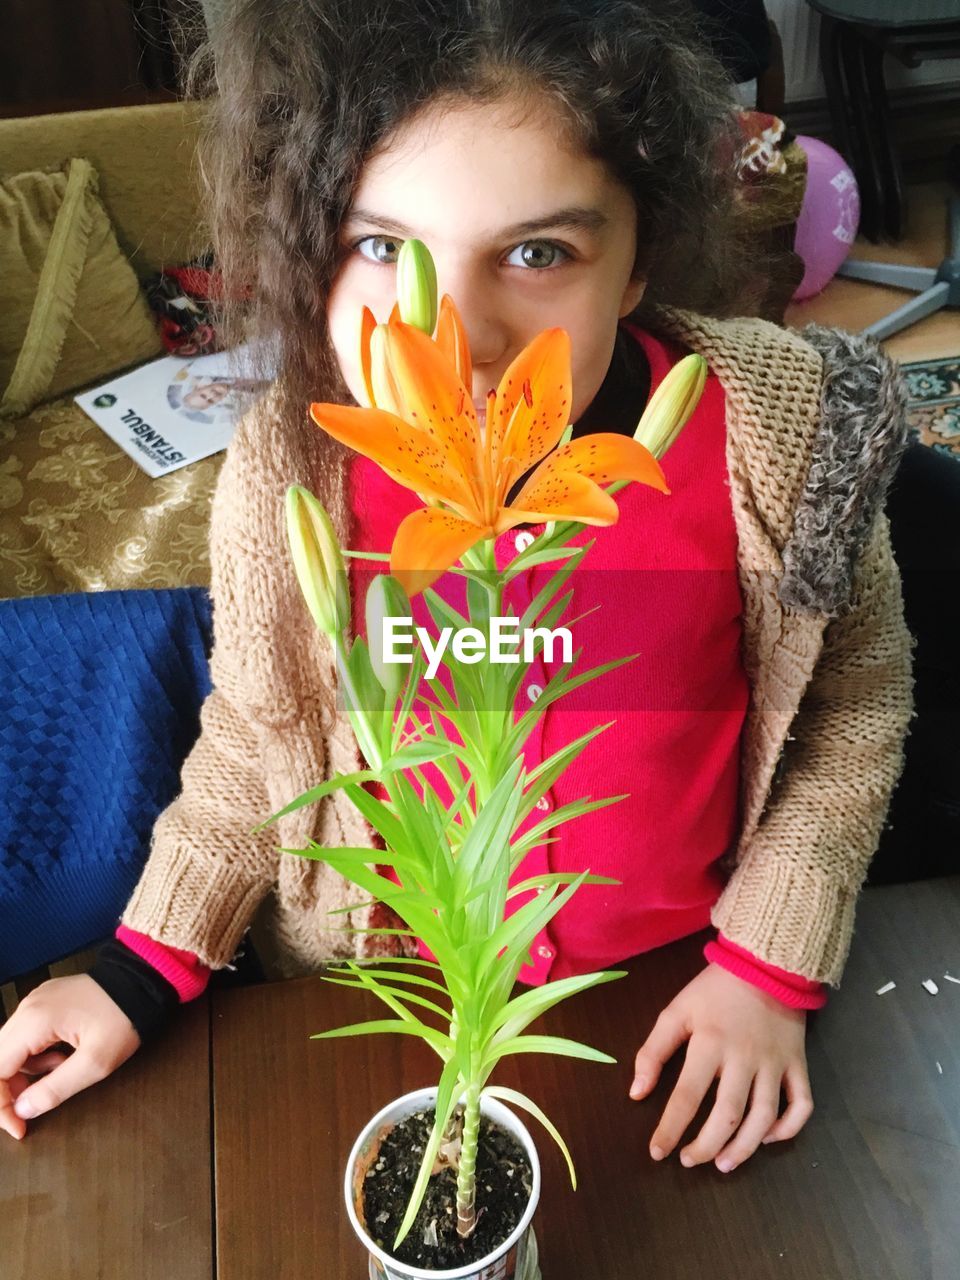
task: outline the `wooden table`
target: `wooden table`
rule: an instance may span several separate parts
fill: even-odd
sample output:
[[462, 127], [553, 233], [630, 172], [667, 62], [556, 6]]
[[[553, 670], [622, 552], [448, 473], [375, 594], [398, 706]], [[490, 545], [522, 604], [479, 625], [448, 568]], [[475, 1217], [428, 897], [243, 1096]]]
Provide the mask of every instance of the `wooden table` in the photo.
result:
[[[960, 977], [960, 877], [865, 890], [843, 987], [809, 1023], [808, 1050], [816, 1112], [796, 1140], [761, 1149], [732, 1175], [722, 1175], [712, 1164], [685, 1170], [676, 1155], [658, 1166], [646, 1149], [681, 1066], [678, 1054], [651, 1099], [635, 1104], [626, 1097], [632, 1059], [660, 1010], [701, 967], [702, 934], [634, 960], [628, 978], [575, 999], [543, 1020], [551, 1031], [585, 1040], [618, 1056], [615, 1068], [534, 1056], [515, 1060], [500, 1079], [528, 1090], [554, 1118], [571, 1145], [581, 1182], [574, 1194], [552, 1143], [537, 1133], [545, 1174], [536, 1221], [545, 1280], [676, 1280], [703, 1275], [728, 1280], [955, 1280], [960, 1272], [960, 986], [942, 979], [946, 971]], [[328, 1043], [309, 1040], [310, 1033], [367, 1015], [363, 997], [310, 978], [216, 993], [187, 1011], [182, 1030], [33, 1127], [23, 1145], [0, 1136], [0, 1275], [99, 1280], [194, 1280], [363, 1280], [365, 1259], [341, 1208], [341, 1180], [347, 1152], [366, 1119], [393, 1096], [436, 1079], [437, 1059], [400, 1036]], [[209, 1105], [212, 1097], [215, 1220], [211, 1211]], [[206, 1010], [211, 1017], [212, 1075], [207, 1072]], [[920, 983], [932, 976], [940, 993], [930, 997]], [[708, 1101], [688, 1134], [692, 1137], [709, 1112]], [[898, 986], [880, 998], [874, 992], [890, 979]]]

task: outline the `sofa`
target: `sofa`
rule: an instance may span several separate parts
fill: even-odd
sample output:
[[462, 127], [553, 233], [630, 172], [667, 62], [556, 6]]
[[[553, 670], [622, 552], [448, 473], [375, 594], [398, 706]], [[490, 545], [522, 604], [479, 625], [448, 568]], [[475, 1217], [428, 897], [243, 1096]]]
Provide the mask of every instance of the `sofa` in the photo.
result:
[[[21, 416], [0, 417], [0, 598], [114, 589], [201, 586], [209, 582], [207, 544], [208, 508], [223, 455], [212, 457], [152, 480], [72, 402], [82, 380], [67, 392], [43, 401]], [[95, 170], [99, 199], [109, 218], [120, 250], [142, 283], [163, 265], [188, 261], [209, 246], [202, 220], [196, 141], [203, 110], [197, 103], [169, 103], [0, 120], [0, 179], [27, 171], [51, 169], [79, 156]], [[109, 316], [90, 337], [102, 347]], [[157, 357], [165, 354], [157, 334], [153, 348], [140, 353]], [[98, 350], [101, 367], [110, 367], [110, 351]], [[73, 315], [68, 324], [85, 327], [85, 315]]]

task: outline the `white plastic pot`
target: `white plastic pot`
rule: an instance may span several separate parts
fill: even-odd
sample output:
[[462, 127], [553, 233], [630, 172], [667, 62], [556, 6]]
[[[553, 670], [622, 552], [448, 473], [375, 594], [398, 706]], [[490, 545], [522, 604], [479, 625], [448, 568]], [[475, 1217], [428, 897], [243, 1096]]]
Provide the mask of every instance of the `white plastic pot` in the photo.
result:
[[492, 1252], [477, 1261], [455, 1269], [424, 1270], [396, 1260], [371, 1239], [358, 1215], [363, 1181], [371, 1152], [383, 1134], [410, 1114], [434, 1107], [437, 1089], [433, 1087], [411, 1092], [387, 1105], [371, 1119], [356, 1140], [347, 1163], [344, 1188], [347, 1211], [353, 1228], [369, 1254], [369, 1280], [540, 1280], [536, 1241], [531, 1224], [540, 1194], [540, 1167], [536, 1149], [527, 1129], [507, 1107], [495, 1099], [481, 1096], [481, 1114], [513, 1134], [522, 1145], [532, 1168], [532, 1185], [530, 1199], [521, 1220], [508, 1238]]

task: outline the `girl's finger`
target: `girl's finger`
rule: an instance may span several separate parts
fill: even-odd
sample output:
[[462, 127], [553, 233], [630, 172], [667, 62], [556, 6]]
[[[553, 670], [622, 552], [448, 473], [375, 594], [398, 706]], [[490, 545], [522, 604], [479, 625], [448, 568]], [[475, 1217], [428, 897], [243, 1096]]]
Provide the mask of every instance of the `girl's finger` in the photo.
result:
[[814, 1107], [806, 1065], [802, 1062], [794, 1062], [787, 1068], [784, 1087], [788, 1101], [788, 1106], [784, 1113], [771, 1127], [761, 1142], [766, 1143], [793, 1138], [797, 1135], [812, 1114]]
[[31, 1056], [26, 1059], [20, 1072], [16, 1073], [7, 1083], [9, 1094], [14, 1102], [25, 1090], [33, 1085], [38, 1078], [51, 1072], [61, 1065], [70, 1055], [58, 1050], [49, 1050], [41, 1054]]
[[[729, 1140], [743, 1119], [754, 1077], [754, 1068], [745, 1061], [728, 1060], [722, 1067], [715, 1105], [696, 1138], [681, 1151], [681, 1161], [687, 1168], [713, 1159]], [[757, 1137], [758, 1144], [776, 1115], [776, 1111]]]
[[26, 1123], [16, 1115], [12, 1107], [16, 1096], [12, 1088], [13, 1080], [8, 1082], [0, 1079], [0, 1129], [10, 1134], [10, 1136], [18, 1140], [22, 1139], [26, 1130]]
[[754, 1080], [751, 1105], [747, 1115], [735, 1136], [720, 1153], [716, 1160], [716, 1166], [722, 1172], [730, 1172], [741, 1164], [755, 1152], [778, 1115], [780, 1098], [780, 1075], [774, 1068], [765, 1068], [757, 1072]]
[[639, 1098], [653, 1088], [659, 1078], [663, 1066], [687, 1039], [689, 1035], [684, 1019], [669, 1007], [661, 1012], [650, 1034], [636, 1055], [634, 1079], [629, 1092], [632, 1098]]
[[29, 1056], [23, 1064], [21, 1070], [24, 1075], [33, 1076], [39, 1076], [53, 1070], [64, 1062], [69, 1055], [59, 1050], [49, 1050], [43, 1053]]
[[672, 1151], [695, 1116], [721, 1065], [720, 1047], [715, 1041], [693, 1035], [688, 1046], [683, 1069], [651, 1141], [650, 1152], [653, 1159], [661, 1159]]
[[34, 1082], [30, 1077], [23, 1073], [16, 1073], [7, 1083], [10, 1098], [15, 1102], [22, 1092]]
[[16, 1101], [16, 1113], [26, 1120], [49, 1112], [68, 1098], [105, 1078], [109, 1071], [104, 1069], [82, 1046], [46, 1075], [31, 1084]]

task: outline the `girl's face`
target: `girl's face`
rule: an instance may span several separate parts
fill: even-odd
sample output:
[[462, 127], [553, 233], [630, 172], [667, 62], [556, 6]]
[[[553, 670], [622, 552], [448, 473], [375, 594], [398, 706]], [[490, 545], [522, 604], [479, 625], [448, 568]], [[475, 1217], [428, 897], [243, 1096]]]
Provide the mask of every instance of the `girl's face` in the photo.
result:
[[347, 385], [358, 403], [365, 404], [359, 364], [359, 320], [363, 304], [384, 324], [396, 300], [396, 257], [404, 238], [418, 238], [428, 246], [436, 264], [439, 292], [451, 294], [466, 326], [473, 362], [473, 398], [478, 408], [525, 345], [542, 329], [558, 326], [568, 331], [572, 345], [573, 403], [571, 422], [576, 422], [599, 390], [611, 361], [619, 318], [636, 308], [645, 283], [631, 275], [636, 251], [636, 209], [628, 190], [613, 178], [601, 161], [561, 145], [562, 130], [549, 102], [523, 116], [514, 102], [479, 106], [467, 104], [426, 111], [398, 130], [389, 147], [369, 157], [341, 233], [346, 255], [327, 303], [332, 340]]

